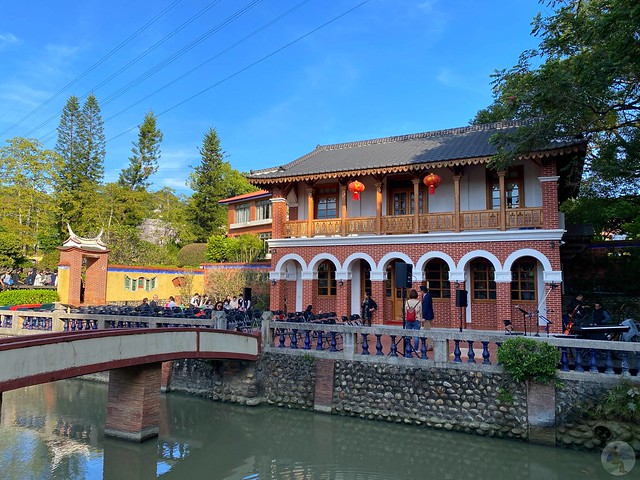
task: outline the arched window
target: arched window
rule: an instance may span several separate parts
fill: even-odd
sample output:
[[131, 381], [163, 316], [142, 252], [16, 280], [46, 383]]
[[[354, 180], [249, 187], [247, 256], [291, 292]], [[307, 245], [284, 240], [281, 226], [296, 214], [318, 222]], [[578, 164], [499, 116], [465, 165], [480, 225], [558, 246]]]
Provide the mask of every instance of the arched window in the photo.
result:
[[318, 290], [317, 292], [318, 296], [331, 297], [335, 297], [337, 288], [336, 281], [336, 272], [335, 267], [332, 262], [325, 260], [318, 266]]
[[428, 283], [428, 288], [432, 298], [450, 298], [451, 296], [449, 277], [449, 268], [446, 262], [440, 259], [435, 259], [428, 262], [425, 268], [425, 278]]
[[494, 271], [494, 267], [488, 260], [482, 259], [472, 260], [471, 267], [472, 289], [472, 298], [475, 300], [496, 300], [496, 288]]
[[523, 257], [514, 263], [511, 271], [512, 275], [511, 290], [511, 299], [517, 301], [528, 301], [537, 302], [536, 287], [536, 259], [529, 257]]

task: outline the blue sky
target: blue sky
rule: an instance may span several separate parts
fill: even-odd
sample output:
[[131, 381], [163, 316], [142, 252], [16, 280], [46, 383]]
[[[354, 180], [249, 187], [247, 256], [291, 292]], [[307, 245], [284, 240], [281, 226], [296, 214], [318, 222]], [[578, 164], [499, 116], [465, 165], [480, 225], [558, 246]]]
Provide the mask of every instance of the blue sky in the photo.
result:
[[544, 7], [534, 0], [367, 0], [325, 0], [76, 0], [5, 2], [0, 20], [0, 133], [0, 144], [15, 136], [35, 137], [54, 149], [59, 115], [70, 94], [82, 98], [93, 91], [101, 106], [107, 142], [105, 181], [115, 181], [126, 164], [145, 113], [153, 109], [164, 136], [158, 174], [153, 177], [154, 189], [168, 186], [188, 195], [185, 180], [200, 160], [198, 149], [209, 126], [216, 128], [230, 164], [242, 172], [291, 162], [319, 145], [465, 126], [478, 110], [491, 103], [491, 73], [515, 64], [521, 52], [539, 44], [530, 34], [532, 17]]

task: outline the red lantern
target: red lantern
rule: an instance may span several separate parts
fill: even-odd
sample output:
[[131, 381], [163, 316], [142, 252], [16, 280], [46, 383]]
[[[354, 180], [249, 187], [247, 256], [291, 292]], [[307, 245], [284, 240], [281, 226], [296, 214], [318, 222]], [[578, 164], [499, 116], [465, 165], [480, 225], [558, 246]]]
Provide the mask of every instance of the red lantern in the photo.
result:
[[359, 200], [360, 198], [360, 193], [364, 191], [365, 190], [365, 186], [360, 182], [356, 180], [349, 183], [348, 186], [349, 191], [353, 194], [352, 199], [355, 200]]
[[436, 174], [432, 173], [430, 173], [425, 177], [423, 181], [425, 185], [429, 187], [429, 194], [434, 194], [435, 192], [436, 187], [441, 183], [441, 177]]

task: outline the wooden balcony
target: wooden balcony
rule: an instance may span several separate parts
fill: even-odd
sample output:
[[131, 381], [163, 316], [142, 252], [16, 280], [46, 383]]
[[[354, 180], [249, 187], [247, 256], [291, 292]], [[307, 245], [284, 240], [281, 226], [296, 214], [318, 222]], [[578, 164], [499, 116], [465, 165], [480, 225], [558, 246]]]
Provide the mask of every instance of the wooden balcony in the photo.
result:
[[[543, 216], [542, 207], [510, 209], [506, 211], [505, 225], [501, 227], [500, 210], [477, 210], [460, 212], [457, 223], [454, 212], [421, 214], [417, 216], [418, 228], [415, 229], [416, 215], [383, 216], [379, 219], [380, 229], [380, 234], [404, 234], [488, 230], [499, 230], [527, 228], [538, 229], [543, 227]], [[341, 219], [304, 220], [290, 221], [284, 223], [284, 238], [296, 238], [314, 236], [376, 235], [378, 219], [374, 217], [345, 218], [344, 225]], [[311, 228], [313, 235], [308, 235]]]

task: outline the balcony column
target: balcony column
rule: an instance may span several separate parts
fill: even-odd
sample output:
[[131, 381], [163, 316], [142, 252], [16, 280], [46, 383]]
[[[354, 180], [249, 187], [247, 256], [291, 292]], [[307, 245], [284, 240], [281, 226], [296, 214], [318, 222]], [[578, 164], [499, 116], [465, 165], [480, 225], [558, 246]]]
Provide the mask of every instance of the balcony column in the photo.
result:
[[279, 239], [285, 237], [285, 225], [287, 218], [287, 203], [281, 188], [274, 188], [271, 200], [272, 208], [272, 239]]
[[346, 231], [347, 217], [348, 213], [347, 208], [347, 186], [343, 184], [340, 184], [341, 213], [341, 236], [345, 237], [347, 233]]
[[461, 175], [453, 175], [454, 189], [454, 232], [461, 232], [460, 209], [460, 185]]
[[494, 329], [499, 331], [504, 329], [504, 320], [512, 320], [513, 326], [519, 330], [523, 328], [520, 314], [520, 320], [518, 323], [518, 316], [514, 317], [514, 313], [512, 308], [511, 289], [511, 274], [510, 270], [505, 272], [495, 272], [496, 292], [496, 317], [494, 325], [487, 325], [486, 328], [490, 329]]
[[503, 231], [506, 230], [506, 188], [505, 183], [506, 171], [502, 170], [497, 172], [498, 177], [499, 181], [500, 203], [499, 218], [499, 230]]
[[314, 231], [314, 214], [315, 210], [314, 199], [314, 190], [312, 186], [308, 186], [306, 190], [307, 196], [307, 217], [308, 221], [307, 228], [307, 237], [314, 237], [315, 232]]
[[380, 181], [375, 182], [376, 194], [376, 217], [375, 230], [377, 235], [381, 235], [382, 231], [381, 219], [382, 215], [382, 193], [383, 183]]
[[[465, 290], [467, 285], [463, 277], [462, 281], [458, 281], [457, 289], [455, 280], [450, 282], [451, 300], [450, 308], [451, 313], [450, 318], [449, 325], [444, 327], [453, 328], [459, 328], [461, 323], [460, 318], [462, 315], [462, 323], [463, 329], [466, 328], [466, 308], [456, 307], [456, 289]], [[469, 305], [471, 301], [471, 296], [469, 291], [468, 293], [467, 300]]]
[[544, 229], [559, 229], [559, 223], [558, 192], [558, 184], [559, 176], [549, 176], [545, 177], [538, 177], [541, 186], [543, 213], [542, 223]]
[[416, 234], [420, 233], [419, 222], [419, 217], [420, 213], [419, 208], [419, 195], [420, 185], [421, 181], [419, 177], [412, 178], [414, 197], [413, 207], [414, 211], [413, 222], [414, 223], [413, 228], [413, 233]]
[[337, 271], [336, 273], [337, 289], [335, 310], [338, 317], [339, 318], [344, 315], [348, 316], [351, 314], [350, 307], [350, 297], [352, 285], [351, 281], [348, 277], [348, 272]]

